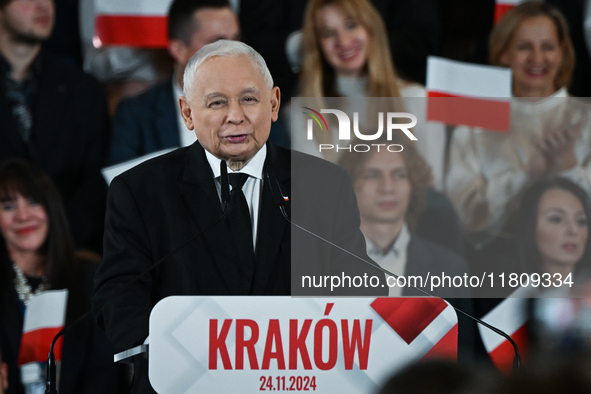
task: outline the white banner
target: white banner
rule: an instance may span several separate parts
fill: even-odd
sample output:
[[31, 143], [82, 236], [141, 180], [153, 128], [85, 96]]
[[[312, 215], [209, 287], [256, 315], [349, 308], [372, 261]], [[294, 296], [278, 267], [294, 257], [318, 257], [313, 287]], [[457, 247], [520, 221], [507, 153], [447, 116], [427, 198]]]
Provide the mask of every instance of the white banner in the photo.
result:
[[184, 297], [177, 296], [167, 298], [158, 303], [152, 312], [150, 323], [149, 372], [152, 387], [160, 394], [201, 393], [259, 393], [263, 391], [316, 391], [324, 393], [367, 393], [375, 391], [394, 371], [412, 361], [433, 355], [455, 357], [457, 349], [457, 315], [451, 306], [441, 299], [431, 298], [338, 298], [242, 297]]

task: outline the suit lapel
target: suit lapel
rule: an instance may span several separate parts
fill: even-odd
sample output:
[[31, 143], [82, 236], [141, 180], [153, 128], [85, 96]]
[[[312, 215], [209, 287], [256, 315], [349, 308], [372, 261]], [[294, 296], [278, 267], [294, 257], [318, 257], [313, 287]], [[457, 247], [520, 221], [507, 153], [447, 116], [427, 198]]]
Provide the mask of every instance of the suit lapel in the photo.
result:
[[[239, 272], [234, 263], [233, 249], [226, 222], [223, 219], [205, 231], [205, 229], [221, 217], [223, 213], [210, 165], [206, 158], [204, 150], [197, 141], [189, 148], [182, 180], [183, 199], [192, 224], [192, 230], [195, 234], [203, 230], [202, 236], [210, 252], [210, 256], [224, 279], [229, 293], [234, 294], [246, 294], [239, 287], [240, 281]], [[206, 259], [206, 256], [196, 256], [196, 258]]]
[[[281, 194], [291, 197], [291, 164], [288, 159], [279, 155], [275, 147], [271, 144], [267, 144], [267, 156], [263, 171], [263, 188], [258, 227], [255, 276], [253, 289], [255, 294], [263, 294], [270, 280], [281, 267], [278, 257], [285, 234], [288, 229], [288, 222], [283, 216], [276, 200], [278, 191], [275, 184], [272, 191], [270, 182], [278, 182], [281, 189]], [[290, 216], [290, 202], [286, 202], [286, 211]]]
[[[272, 191], [266, 174], [270, 174], [271, 181], [277, 180], [281, 188], [281, 193], [287, 196], [291, 195], [290, 183], [291, 174], [289, 158], [278, 155], [273, 145], [269, 144], [263, 172], [263, 190], [261, 198], [257, 239], [255, 272], [252, 293], [261, 294], [266, 292], [271, 279], [278, 275], [280, 269], [290, 269], [290, 267], [281, 267], [279, 258], [280, 250], [289, 227], [279, 208]], [[206, 158], [204, 150], [197, 141], [189, 148], [182, 180], [183, 199], [192, 224], [192, 230], [196, 233], [203, 230], [222, 215], [222, 210], [209, 163]], [[239, 271], [235, 264], [234, 248], [231, 240], [226, 222], [222, 220], [204, 232], [202, 236], [210, 252], [210, 257], [214, 261], [225, 281], [229, 294], [250, 294], [252, 289], [242, 289]], [[289, 201], [286, 205], [286, 210], [289, 216]], [[284, 251], [289, 258], [290, 250]]]
[[[432, 266], [433, 256], [425, 251], [425, 248], [421, 246], [421, 241], [416, 236], [412, 236], [408, 246], [407, 253], [407, 260], [404, 274], [406, 277], [410, 276], [423, 275], [428, 271], [428, 267]], [[416, 290], [406, 286], [403, 291], [403, 296], [424, 296], [424, 294]]]

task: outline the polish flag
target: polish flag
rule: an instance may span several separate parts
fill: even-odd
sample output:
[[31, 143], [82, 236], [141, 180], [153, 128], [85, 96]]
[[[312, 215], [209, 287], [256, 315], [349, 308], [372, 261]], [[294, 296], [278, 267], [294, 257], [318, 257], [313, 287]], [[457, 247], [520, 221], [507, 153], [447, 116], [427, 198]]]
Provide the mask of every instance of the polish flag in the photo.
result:
[[[68, 293], [68, 289], [64, 290], [58, 290], [46, 291], [38, 295], [32, 296], [26, 309], [24, 320], [23, 333], [21, 340], [18, 363], [19, 366], [33, 362], [46, 362], [50, 348], [51, 343], [56, 334], [64, 328]], [[54, 353], [56, 361], [61, 360], [62, 346], [62, 337], [56, 343], [54, 349]]]
[[515, 7], [523, 2], [523, 0], [496, 0], [495, 4], [494, 17], [494, 25], [496, 25], [504, 15], [507, 12], [511, 9]]
[[[491, 325], [498, 328], [508, 334], [516, 343], [523, 360], [527, 351], [528, 335], [527, 337], [528, 329], [527, 304], [528, 299], [524, 298], [506, 298], [481, 319]], [[478, 326], [483, 343], [491, 359], [499, 370], [509, 373], [512, 371], [513, 361], [515, 353], [512, 345], [508, 340], [487, 328], [480, 325]], [[516, 296], [515, 292], [512, 297]]]
[[507, 132], [510, 127], [511, 70], [507, 68], [471, 64], [435, 57], [429, 57], [427, 67], [427, 120], [454, 125], [462, 125], [485, 128], [489, 130]]
[[98, 45], [122, 45], [136, 47], [161, 48], [167, 47], [168, 41], [168, 24], [167, 13], [172, 0], [96, 0], [95, 4], [96, 20], [96, 40]]

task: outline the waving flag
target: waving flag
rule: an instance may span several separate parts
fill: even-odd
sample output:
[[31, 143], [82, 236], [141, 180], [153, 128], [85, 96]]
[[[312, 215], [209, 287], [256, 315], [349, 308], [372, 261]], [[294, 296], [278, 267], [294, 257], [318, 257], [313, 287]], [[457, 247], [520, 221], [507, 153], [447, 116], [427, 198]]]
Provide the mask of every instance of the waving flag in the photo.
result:
[[[34, 362], [46, 362], [48, 355], [51, 343], [56, 334], [63, 329], [65, 322], [68, 290], [51, 290], [31, 297], [25, 313], [24, 322], [18, 361], [18, 366]], [[56, 344], [54, 351], [56, 361], [61, 359], [62, 338], [60, 338]]]
[[[522, 358], [526, 355], [528, 338], [527, 298], [506, 298], [485, 315], [482, 320], [498, 328], [508, 334], [516, 343]], [[484, 346], [493, 362], [501, 371], [507, 372], [511, 372], [514, 355], [514, 349], [510, 342], [506, 339], [487, 328], [480, 325], [478, 326]]]
[[165, 48], [168, 42], [167, 30], [168, 26], [167, 13], [172, 0], [95, 0], [96, 22], [96, 37], [101, 45], [122, 45], [138, 47]]
[[427, 68], [427, 120], [441, 122], [453, 125], [463, 125], [504, 132], [509, 130], [510, 124], [511, 72], [508, 68], [470, 64], [436, 57], [429, 57]]
[[508, 11], [523, 2], [523, 0], [496, 0], [495, 4], [494, 19], [494, 25], [496, 25], [504, 15]]

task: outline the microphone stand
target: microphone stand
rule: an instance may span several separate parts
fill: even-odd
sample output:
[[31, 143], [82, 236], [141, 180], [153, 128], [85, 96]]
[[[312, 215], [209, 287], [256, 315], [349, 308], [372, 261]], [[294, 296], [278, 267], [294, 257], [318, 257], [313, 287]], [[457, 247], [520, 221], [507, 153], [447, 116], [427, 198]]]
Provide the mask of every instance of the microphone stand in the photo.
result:
[[[269, 181], [272, 192], [283, 216], [291, 225], [321, 240], [361, 261], [379, 270], [388, 275], [398, 279], [400, 276], [390, 272], [372, 261], [368, 261], [316, 234], [291, 221], [285, 210], [285, 202], [289, 199], [281, 193], [281, 188], [276, 178], [273, 173], [274, 182], [279, 192], [279, 196], [276, 196], [273, 185], [270, 178], [269, 173], [267, 173], [267, 180]], [[517, 345], [510, 335], [499, 329], [468, 313], [450, 304], [455, 310], [477, 323], [489, 329], [508, 340], [511, 344], [514, 350], [514, 355], [512, 368], [514, 374], [517, 374], [521, 365], [521, 359], [519, 350]], [[435, 297], [434, 295], [416, 286], [410, 286], [413, 288], [430, 297]]]

